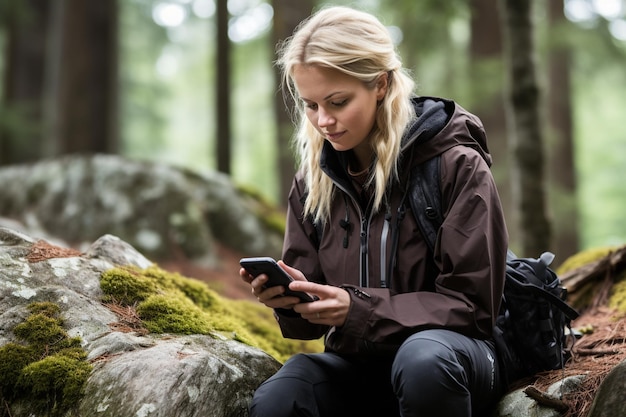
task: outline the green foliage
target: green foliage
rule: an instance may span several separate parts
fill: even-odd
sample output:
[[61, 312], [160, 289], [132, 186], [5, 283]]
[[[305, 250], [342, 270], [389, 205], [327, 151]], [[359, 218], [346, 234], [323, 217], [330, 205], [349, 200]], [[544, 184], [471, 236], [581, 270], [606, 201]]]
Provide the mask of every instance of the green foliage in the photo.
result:
[[81, 397], [84, 385], [93, 367], [86, 361], [86, 353], [81, 347], [81, 338], [69, 338], [62, 326], [62, 320], [58, 317], [60, 310], [56, 304], [45, 302], [29, 304], [31, 315], [13, 329], [14, 334], [25, 344], [9, 343], [0, 348], [0, 392], [8, 413], [12, 402], [19, 400], [29, 402], [35, 412], [54, 417], [64, 415]]
[[[322, 347], [320, 341], [306, 342], [284, 339], [276, 323], [271, 310], [263, 306], [245, 301], [228, 300], [220, 296], [203, 282], [161, 269], [155, 266], [142, 270], [131, 267], [115, 268], [102, 274], [102, 280], [106, 282], [102, 287], [106, 300], [115, 300], [125, 306], [135, 306], [138, 315], [147, 329], [152, 333], [203, 334], [230, 338], [261, 349], [280, 361], [284, 361], [295, 352], [305, 351], [310, 352], [320, 351]], [[115, 295], [108, 292], [114, 291]]]
[[120, 92], [120, 114], [124, 116], [121, 125], [122, 149], [127, 156], [147, 158], [165, 144], [167, 132], [166, 113], [166, 104], [170, 96], [170, 90], [164, 81], [157, 76], [155, 65], [168, 42], [166, 31], [152, 21], [152, 11], [153, 3], [142, 0], [119, 1], [120, 31]]
[[567, 40], [573, 51], [572, 70], [572, 99], [575, 142], [575, 164], [577, 169], [578, 205], [580, 214], [582, 239], [584, 247], [591, 247], [623, 244], [626, 239], [626, 224], [623, 220], [626, 203], [626, 195], [623, 191], [623, 179], [626, 175], [626, 135], [623, 125], [623, 110], [626, 106], [626, 99], [622, 87], [626, 82], [626, 73], [623, 68], [626, 61], [626, 42], [620, 42], [612, 38], [606, 28], [608, 22], [604, 19], [597, 19], [592, 28], [576, 27], [568, 32]]

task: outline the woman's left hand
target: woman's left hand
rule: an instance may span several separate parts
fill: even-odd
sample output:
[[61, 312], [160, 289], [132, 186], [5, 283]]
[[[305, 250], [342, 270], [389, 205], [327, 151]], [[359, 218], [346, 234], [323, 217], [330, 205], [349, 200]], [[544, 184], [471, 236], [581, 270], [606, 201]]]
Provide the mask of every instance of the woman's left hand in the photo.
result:
[[345, 290], [341, 288], [329, 285], [319, 284], [304, 280], [297, 279], [297, 277], [303, 275], [299, 270], [292, 268], [281, 262], [278, 263], [293, 277], [296, 278], [289, 286], [290, 290], [301, 291], [317, 296], [319, 300], [308, 303], [299, 303], [294, 306], [294, 310], [311, 323], [340, 327], [344, 324], [348, 313], [351, 301], [349, 293]]

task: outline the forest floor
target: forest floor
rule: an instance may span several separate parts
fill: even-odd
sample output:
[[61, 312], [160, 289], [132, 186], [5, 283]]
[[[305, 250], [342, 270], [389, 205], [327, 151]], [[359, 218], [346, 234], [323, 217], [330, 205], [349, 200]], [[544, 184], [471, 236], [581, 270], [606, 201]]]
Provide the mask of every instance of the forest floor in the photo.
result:
[[626, 315], [604, 307], [599, 307], [584, 313], [572, 323], [573, 329], [584, 329], [586, 333], [574, 344], [572, 357], [563, 370], [552, 371], [539, 374], [533, 385], [543, 392], [551, 385], [565, 377], [579, 375], [587, 375], [578, 389], [571, 393], [563, 395], [563, 402], [569, 407], [563, 415], [565, 417], [584, 417], [588, 415], [598, 387], [610, 371], [620, 363], [626, 361]]

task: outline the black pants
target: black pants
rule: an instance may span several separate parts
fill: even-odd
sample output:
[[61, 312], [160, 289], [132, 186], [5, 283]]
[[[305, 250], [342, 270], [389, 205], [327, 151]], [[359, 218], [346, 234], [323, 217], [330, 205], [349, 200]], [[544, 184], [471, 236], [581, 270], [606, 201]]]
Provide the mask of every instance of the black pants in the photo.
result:
[[255, 393], [250, 410], [250, 417], [389, 417], [393, 416], [410, 417], [474, 417], [487, 415], [503, 391], [493, 345], [484, 341], [472, 339], [449, 330], [426, 330], [409, 337], [401, 346], [394, 358], [383, 359], [347, 357], [332, 353], [299, 354], [289, 359], [277, 373], [262, 384]]

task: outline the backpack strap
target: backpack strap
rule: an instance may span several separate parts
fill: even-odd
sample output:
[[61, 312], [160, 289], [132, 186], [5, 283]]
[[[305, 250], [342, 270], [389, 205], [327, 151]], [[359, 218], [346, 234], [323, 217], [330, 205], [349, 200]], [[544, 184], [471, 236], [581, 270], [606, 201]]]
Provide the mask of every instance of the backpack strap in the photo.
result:
[[410, 181], [409, 194], [410, 205], [419, 228], [432, 254], [434, 254], [434, 248], [439, 228], [443, 222], [440, 185], [440, 154], [411, 169], [409, 180]]

